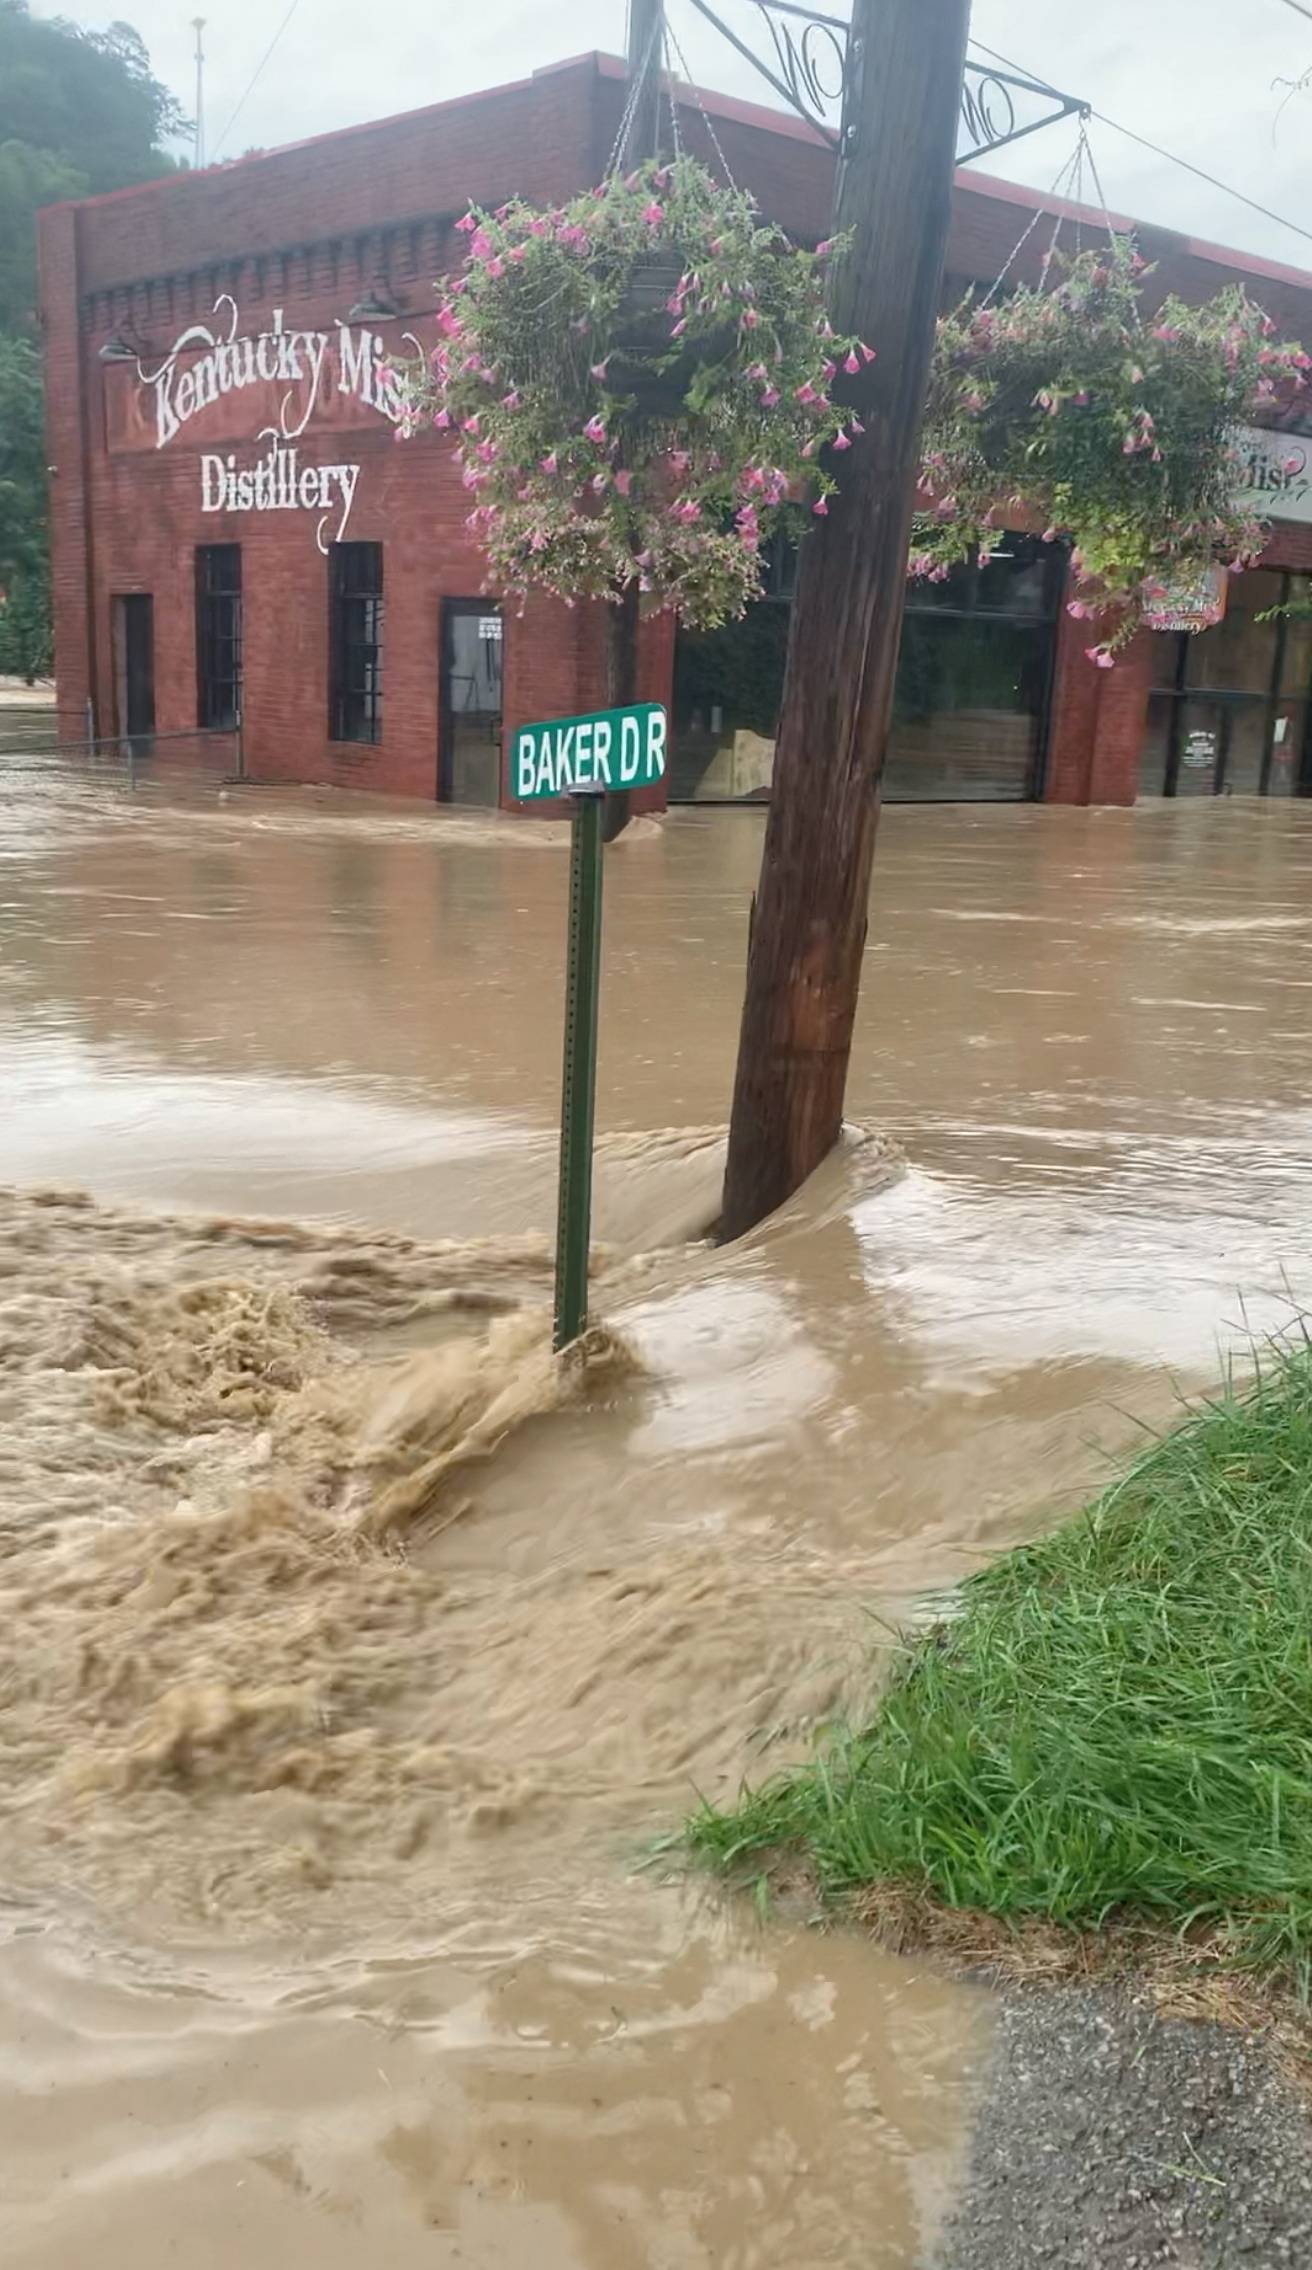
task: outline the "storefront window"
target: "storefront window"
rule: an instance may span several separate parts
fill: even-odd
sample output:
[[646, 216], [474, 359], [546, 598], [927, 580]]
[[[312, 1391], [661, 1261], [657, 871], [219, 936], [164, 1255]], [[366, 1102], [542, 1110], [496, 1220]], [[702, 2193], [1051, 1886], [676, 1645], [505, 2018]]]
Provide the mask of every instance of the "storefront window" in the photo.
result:
[[1209, 690], [1264, 694], [1270, 689], [1276, 639], [1274, 625], [1256, 619], [1281, 602], [1283, 577], [1272, 571], [1256, 570], [1229, 578], [1227, 614], [1213, 629], [1186, 638], [1185, 684], [1190, 687], [1205, 687]]
[[[1062, 553], [1028, 536], [1000, 534], [993, 554], [981, 565], [959, 568], [944, 583], [912, 586], [904, 624], [884, 791], [889, 800], [1024, 798], [1036, 789], [1062, 567]], [[768, 797], [786, 654], [793, 554], [779, 552], [770, 563], [771, 592], [739, 622], [702, 637], [680, 633], [676, 655], [671, 796], [674, 801], [752, 801]]]
[[1153, 634], [1153, 685], [1140, 769], [1140, 794], [1176, 796], [1293, 794], [1301, 790], [1312, 709], [1312, 619], [1271, 617], [1271, 611], [1312, 591], [1312, 579], [1258, 569], [1229, 580], [1227, 615], [1221, 623], [1195, 635]]

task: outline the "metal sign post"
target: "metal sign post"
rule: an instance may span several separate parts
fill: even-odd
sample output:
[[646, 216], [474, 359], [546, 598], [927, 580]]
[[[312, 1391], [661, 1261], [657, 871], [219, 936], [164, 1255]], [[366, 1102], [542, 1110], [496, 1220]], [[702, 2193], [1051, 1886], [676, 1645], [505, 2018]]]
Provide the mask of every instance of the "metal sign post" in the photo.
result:
[[638, 703], [621, 708], [523, 726], [513, 735], [511, 789], [521, 803], [571, 797], [572, 813], [553, 1346], [558, 1351], [577, 1339], [587, 1327], [592, 1168], [599, 1003], [604, 808], [607, 791], [653, 785], [664, 776], [667, 733], [666, 711], [660, 704]]
[[564, 1041], [553, 1344], [558, 1351], [579, 1337], [587, 1325], [592, 1166], [598, 1025], [603, 864], [602, 831], [605, 790], [599, 787], [575, 790], [571, 834]]

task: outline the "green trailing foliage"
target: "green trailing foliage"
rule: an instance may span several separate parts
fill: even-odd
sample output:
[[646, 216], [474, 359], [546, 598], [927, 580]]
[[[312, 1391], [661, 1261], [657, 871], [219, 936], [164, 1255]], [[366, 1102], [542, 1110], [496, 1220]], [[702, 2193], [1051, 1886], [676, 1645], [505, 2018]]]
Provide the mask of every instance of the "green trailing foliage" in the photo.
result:
[[1238, 285], [1195, 307], [1171, 296], [1150, 311], [1143, 293], [1149, 270], [1128, 238], [1074, 257], [1053, 288], [1021, 286], [994, 307], [970, 297], [940, 321], [923, 440], [923, 478], [937, 501], [915, 519], [911, 574], [939, 578], [1018, 517], [1071, 544], [1076, 586], [1070, 612], [1088, 618], [1099, 635], [1090, 658], [1107, 665], [1172, 583], [1197, 581], [1218, 561], [1239, 570], [1256, 560], [1268, 534], [1260, 518], [1236, 502], [1235, 428], [1305, 387], [1312, 360], [1298, 345], [1276, 340], [1274, 324]]
[[1127, 1919], [1176, 1931], [1199, 1926], [1237, 1963], [1291, 1973], [1306, 1996], [1312, 1974], [1312, 1350], [1303, 1344], [1265, 1352], [1252, 1386], [1224, 1391], [1151, 1449], [1090, 1508], [1043, 1540], [1005, 1554], [965, 1583], [957, 1612], [910, 1644], [869, 1724], [828, 1738], [813, 1763], [773, 1779], [728, 1810], [702, 1809], [686, 1829], [690, 1852], [735, 1875], [762, 1876], [783, 1855], [804, 1855], [830, 1898], [893, 1885], [953, 1908], [1087, 1928]]
[[837, 464], [864, 427], [832, 394], [840, 369], [854, 376], [874, 355], [860, 340], [836, 335], [826, 315], [826, 262], [844, 249], [839, 239], [805, 251], [761, 218], [745, 192], [721, 187], [695, 159], [647, 164], [546, 213], [519, 201], [464, 217], [467, 257], [438, 307], [438, 344], [429, 361], [401, 371], [405, 436], [432, 426], [451, 436], [472, 507], [467, 522], [485, 549], [495, 583], [516, 595], [534, 587], [573, 601], [639, 594], [644, 607], [675, 609], [687, 626], [706, 631], [740, 615], [761, 590], [761, 552], [770, 539], [826, 514]]

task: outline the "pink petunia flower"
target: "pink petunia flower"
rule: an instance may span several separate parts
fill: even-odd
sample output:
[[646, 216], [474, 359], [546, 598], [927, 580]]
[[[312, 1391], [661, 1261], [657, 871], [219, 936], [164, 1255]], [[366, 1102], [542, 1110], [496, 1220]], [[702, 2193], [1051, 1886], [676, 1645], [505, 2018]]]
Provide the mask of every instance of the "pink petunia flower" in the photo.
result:
[[640, 217], [648, 226], [657, 227], [663, 223], [665, 217], [664, 208], [654, 199], [643, 210]]
[[861, 365], [859, 357], [855, 349], [851, 349], [844, 360], [843, 367], [848, 374], [853, 375], [859, 372]]
[[558, 469], [558, 454], [553, 450], [540, 460], [540, 469], [547, 474], [555, 474]]
[[606, 430], [604, 422], [600, 415], [594, 414], [583, 429], [584, 438], [595, 445], [603, 443], [606, 438]]
[[827, 499], [822, 496], [814, 504], [812, 508], [813, 514], [817, 516], [827, 516], [829, 509]]

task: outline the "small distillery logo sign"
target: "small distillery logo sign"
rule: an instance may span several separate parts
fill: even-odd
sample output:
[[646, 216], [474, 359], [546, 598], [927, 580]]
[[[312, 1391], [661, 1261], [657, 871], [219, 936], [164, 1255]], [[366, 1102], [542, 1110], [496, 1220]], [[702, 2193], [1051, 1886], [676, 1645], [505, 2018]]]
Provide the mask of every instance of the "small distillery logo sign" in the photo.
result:
[[402, 416], [398, 384], [380, 336], [340, 321], [329, 331], [287, 328], [281, 307], [274, 310], [270, 330], [238, 337], [239, 310], [232, 296], [224, 293], [214, 303], [213, 315], [226, 320], [226, 334], [205, 324], [193, 324], [180, 334], [156, 370], [137, 365], [141, 385], [153, 393], [154, 447], [164, 449], [197, 417], [228, 396], [250, 389], [282, 388], [276, 423], [260, 426], [255, 439], [270, 446], [252, 462], [233, 451], [200, 453], [199, 470], [202, 511], [209, 513], [302, 511], [316, 514], [316, 540], [321, 551], [345, 536], [361, 468], [358, 463], [302, 464], [296, 444], [309, 425], [316, 408], [332, 394], [354, 398], [395, 426]]

